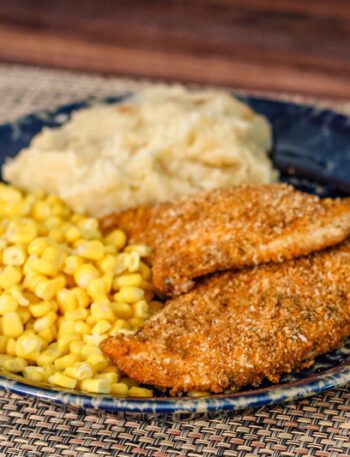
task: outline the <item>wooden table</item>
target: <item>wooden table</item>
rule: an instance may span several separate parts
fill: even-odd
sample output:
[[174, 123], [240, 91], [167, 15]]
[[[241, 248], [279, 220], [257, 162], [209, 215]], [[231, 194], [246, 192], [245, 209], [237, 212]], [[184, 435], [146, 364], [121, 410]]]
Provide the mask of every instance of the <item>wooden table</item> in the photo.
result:
[[17, 62], [108, 73], [227, 85], [239, 88], [289, 92], [342, 99], [350, 98], [350, 2], [346, 0], [191, 0], [142, 0], [0, 0], [0, 61]]

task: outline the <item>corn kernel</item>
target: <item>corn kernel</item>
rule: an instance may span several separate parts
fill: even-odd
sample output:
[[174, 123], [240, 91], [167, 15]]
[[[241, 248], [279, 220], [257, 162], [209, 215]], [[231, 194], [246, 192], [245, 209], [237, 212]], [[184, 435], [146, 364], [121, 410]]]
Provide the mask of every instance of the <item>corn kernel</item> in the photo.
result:
[[42, 317], [43, 316], [52, 310], [52, 303], [49, 301], [44, 301], [42, 302], [37, 304], [33, 304], [29, 306], [29, 310], [32, 316], [36, 318]]
[[81, 380], [80, 386], [81, 390], [86, 391], [92, 393], [101, 393], [106, 394], [110, 393], [111, 389], [111, 383], [110, 381], [106, 379], [96, 378], [89, 378], [82, 381]]
[[117, 318], [126, 319], [130, 318], [133, 314], [132, 308], [131, 307], [128, 303], [116, 302], [112, 302], [111, 304], [111, 308], [112, 308]]
[[[81, 340], [80, 335], [70, 334], [65, 334], [61, 336], [57, 339], [58, 348], [62, 354], [63, 353], [68, 352], [70, 345], [73, 341], [77, 341]], [[77, 355], [79, 354], [74, 354]]]
[[61, 229], [55, 228], [54, 228], [50, 230], [47, 235], [50, 240], [53, 240], [58, 243], [62, 243], [64, 240], [64, 234]]
[[125, 330], [129, 330], [130, 328], [130, 327], [127, 321], [122, 319], [118, 319], [113, 325], [112, 329], [109, 331], [109, 335], [115, 336], [119, 333], [121, 333]]
[[71, 243], [77, 240], [81, 237], [81, 233], [80, 232], [75, 226], [71, 226], [65, 233], [65, 239], [69, 242]]
[[79, 229], [84, 237], [89, 239], [94, 238], [100, 238], [100, 234], [98, 226], [98, 221], [94, 218], [93, 218], [84, 217], [79, 220], [77, 225]]
[[22, 265], [25, 263], [27, 256], [25, 249], [21, 246], [11, 246], [4, 249], [2, 258], [3, 264], [7, 265], [18, 266]]
[[81, 360], [80, 356], [75, 354], [69, 354], [64, 356], [63, 356], [55, 360], [54, 363], [55, 367], [59, 369], [59, 370], [63, 370], [71, 366], [77, 362]]
[[1, 183], [0, 184], [0, 200], [3, 201], [10, 203], [20, 203], [22, 200], [22, 195], [20, 191], [19, 190], [5, 184]]
[[144, 319], [134, 317], [134, 318], [129, 319], [129, 323], [131, 327], [131, 328], [136, 330], [144, 323]]
[[21, 358], [15, 357], [16, 358], [11, 358], [5, 361], [3, 364], [2, 368], [7, 371], [14, 373], [18, 373], [23, 371], [22, 370], [27, 366], [27, 361]]
[[36, 238], [38, 232], [37, 227], [35, 223], [29, 220], [23, 220], [15, 222], [11, 222], [8, 227], [5, 235], [7, 240], [13, 243], [18, 243], [29, 244], [32, 240]]
[[24, 359], [29, 360], [36, 361], [42, 349], [43, 345], [43, 339], [35, 335], [26, 335], [18, 338], [16, 342], [16, 355]]
[[106, 339], [107, 335], [103, 334], [104, 335], [93, 334], [95, 335], [84, 335], [83, 338], [85, 343], [89, 344], [93, 344], [97, 346], [105, 339]]
[[128, 387], [126, 384], [120, 382], [118, 383], [113, 383], [111, 387], [111, 391], [110, 393], [114, 395], [123, 397], [127, 396], [129, 388]]
[[80, 265], [74, 273], [74, 277], [75, 281], [78, 286], [86, 288], [90, 282], [94, 279], [98, 278], [101, 274], [97, 268], [92, 264], [90, 263]]
[[83, 265], [84, 261], [82, 257], [75, 255], [66, 256], [63, 267], [63, 272], [67, 274], [73, 275], [79, 267]]
[[81, 320], [77, 320], [79, 321], [74, 321], [75, 323], [75, 327], [74, 325], [75, 331], [75, 332], [79, 334], [80, 335], [86, 335], [91, 333], [91, 327], [85, 322]]
[[124, 254], [128, 256], [127, 261], [127, 268], [129, 272], [134, 273], [132, 272], [136, 272], [139, 270], [140, 262], [141, 262], [139, 254], [136, 252], [134, 251], [128, 254]]
[[86, 359], [90, 357], [92, 355], [102, 355], [102, 352], [96, 345], [92, 344], [85, 344], [82, 349], [81, 351], [81, 355]]
[[57, 332], [56, 328], [52, 327], [39, 332], [38, 331], [38, 336], [39, 336], [48, 344], [52, 343], [53, 341], [57, 339]]
[[46, 381], [48, 381], [48, 378], [54, 374], [58, 371], [54, 365], [53, 364], [49, 364], [47, 365], [39, 367], [42, 369], [45, 380]]
[[98, 322], [97, 322], [92, 329], [92, 333], [93, 335], [97, 334], [100, 335], [105, 333], [109, 331], [107, 330], [110, 330], [112, 326], [111, 323], [106, 320], [102, 320]]
[[49, 246], [44, 249], [44, 250], [42, 254], [42, 259], [47, 261], [52, 264], [55, 265], [58, 270], [62, 268], [64, 264], [66, 256], [65, 252], [53, 246]]
[[96, 375], [95, 377], [99, 379], [106, 379], [112, 384], [117, 383], [119, 378], [118, 373], [114, 372], [107, 372], [105, 373], [101, 373]]
[[7, 343], [9, 338], [8, 337], [4, 335], [0, 335], [0, 354], [2, 354], [6, 352]]
[[126, 236], [124, 232], [121, 230], [117, 229], [115, 230], [114, 230], [105, 237], [104, 240], [106, 243], [113, 246], [118, 250], [122, 249], [125, 246], [126, 242]]
[[19, 305], [24, 307], [29, 306], [31, 302], [30, 302], [28, 293], [24, 293], [20, 288], [20, 287], [16, 285], [9, 288], [8, 291], [13, 298], [17, 301]]
[[90, 298], [87, 293], [83, 288], [80, 287], [76, 287], [72, 289], [72, 293], [73, 293], [77, 301], [79, 307], [81, 308], [85, 308], [89, 305], [91, 301]]
[[27, 366], [23, 368], [22, 373], [24, 377], [30, 381], [35, 382], [41, 382], [45, 381], [45, 377], [44, 372], [41, 367], [29, 366]]
[[73, 365], [65, 369], [64, 374], [69, 376], [70, 377], [79, 381], [93, 377], [94, 373], [94, 372], [91, 366], [86, 362], [78, 362]]
[[117, 265], [117, 261], [115, 256], [110, 254], [108, 254], [97, 262], [98, 265], [101, 270], [105, 273], [109, 271], [112, 272], [114, 272]]
[[22, 278], [22, 274], [21, 270], [17, 267], [8, 265], [1, 269], [0, 274], [0, 288], [7, 289], [19, 283]]
[[53, 298], [59, 291], [65, 287], [65, 283], [66, 283], [65, 279], [62, 275], [47, 281], [39, 282], [35, 288], [35, 293], [38, 297], [43, 299], [44, 300], [49, 300]]
[[58, 344], [57, 343], [53, 343], [49, 345], [47, 349], [40, 353], [36, 360], [37, 365], [42, 366], [50, 365], [62, 355], [58, 348]]
[[67, 311], [65, 314], [65, 319], [70, 320], [84, 320], [86, 319], [88, 315], [88, 311], [86, 309], [82, 308], [71, 311]]
[[135, 252], [141, 257], [146, 257], [150, 256], [151, 252], [151, 248], [147, 246], [143, 245], [128, 245], [124, 250], [124, 252], [128, 253]]
[[105, 282], [104, 280], [101, 276], [100, 278], [92, 279], [87, 286], [87, 293], [95, 300], [101, 300], [105, 299], [108, 292], [107, 293]]
[[117, 301], [129, 303], [131, 303], [139, 301], [144, 297], [144, 291], [141, 289], [137, 287], [127, 286], [122, 286], [119, 291], [119, 292], [114, 295], [113, 298]]
[[9, 338], [7, 342], [6, 351], [7, 354], [11, 356], [16, 356], [16, 340], [13, 338]]
[[65, 313], [69, 311], [73, 311], [77, 309], [78, 307], [76, 296], [73, 292], [74, 291], [65, 288], [58, 291], [57, 296], [57, 300], [59, 304], [59, 307], [62, 313]]
[[[35, 288], [37, 287], [39, 283], [44, 282], [48, 279], [43, 275], [36, 273], [33, 271], [25, 271], [25, 276], [23, 283], [23, 287], [28, 289], [32, 292], [34, 292]], [[25, 266], [24, 269], [25, 270]]]
[[18, 304], [16, 300], [11, 295], [7, 293], [3, 293], [0, 297], [0, 314], [3, 315], [3, 314], [13, 312], [17, 310], [18, 306]]
[[23, 324], [18, 313], [16, 312], [11, 312], [3, 315], [2, 326], [3, 330], [3, 334], [6, 336], [16, 338], [20, 336], [23, 332], [24, 331]]
[[149, 314], [149, 308], [148, 303], [144, 300], [142, 300], [132, 304], [133, 314], [135, 318], [144, 319], [148, 318]]
[[47, 238], [39, 237], [33, 240], [28, 246], [28, 253], [31, 255], [39, 256], [43, 253], [45, 249], [49, 244]]
[[141, 274], [137, 273], [133, 273], [135, 274], [125, 274], [115, 278], [113, 282], [113, 288], [115, 289], [119, 289], [124, 286], [127, 286], [140, 287], [143, 281]]
[[81, 355], [82, 353], [83, 348], [85, 345], [85, 343], [83, 341], [79, 340], [77, 341], [73, 341], [70, 343], [69, 350], [72, 353], [76, 355]]
[[57, 314], [53, 311], [49, 311], [46, 315], [37, 319], [34, 323], [33, 327], [36, 332], [40, 332], [49, 328], [53, 325], [57, 318]]
[[12, 359], [13, 358], [9, 355], [5, 354], [0, 354], [0, 368], [3, 368], [4, 363], [8, 360]]
[[87, 358], [87, 362], [96, 370], [100, 370], [104, 368], [108, 365], [108, 360], [101, 354], [93, 354]]
[[91, 308], [91, 315], [95, 318], [96, 322], [102, 319], [104, 320], [113, 321], [115, 320], [115, 316], [113, 311], [111, 308], [110, 304], [107, 302], [98, 302], [92, 304], [90, 310]]
[[38, 201], [34, 203], [32, 210], [32, 214], [35, 219], [43, 221], [47, 219], [51, 216], [51, 208], [49, 204], [43, 201]]
[[141, 261], [140, 260], [139, 269], [139, 270], [141, 274], [145, 280], [149, 280], [151, 277], [151, 270], [148, 265]]
[[62, 320], [59, 326], [58, 336], [60, 337], [65, 334], [74, 334], [75, 332], [75, 323], [74, 321]]
[[99, 260], [103, 258], [104, 254], [104, 247], [101, 241], [97, 240], [93, 240], [91, 241], [85, 241], [81, 242], [77, 248], [77, 254], [85, 258], [92, 260]]
[[30, 258], [28, 261], [28, 265], [29, 269], [36, 272], [37, 273], [49, 276], [54, 276], [58, 273], [58, 269], [56, 265], [52, 263], [47, 260], [40, 258]]
[[70, 389], [74, 389], [77, 385], [77, 381], [75, 379], [57, 372], [48, 378], [49, 383], [52, 384], [57, 385], [64, 388]]
[[129, 389], [128, 396], [133, 397], [143, 397], [145, 398], [149, 397], [153, 397], [153, 391], [150, 389], [139, 387], [137, 386], [133, 386]]
[[22, 306], [18, 307], [17, 312], [19, 315], [23, 324], [26, 324], [31, 318], [31, 314], [27, 307], [20, 307]]

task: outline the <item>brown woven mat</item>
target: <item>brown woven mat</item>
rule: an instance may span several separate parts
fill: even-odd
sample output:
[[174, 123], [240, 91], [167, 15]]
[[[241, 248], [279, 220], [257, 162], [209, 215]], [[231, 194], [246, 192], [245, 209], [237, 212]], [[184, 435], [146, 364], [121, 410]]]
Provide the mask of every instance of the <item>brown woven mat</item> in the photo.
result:
[[[350, 456], [350, 389], [345, 387], [308, 399], [286, 405], [246, 411], [234, 414], [181, 419], [168, 416], [155, 418], [140, 418], [132, 416], [120, 416], [91, 410], [81, 411], [7, 393], [0, 391], [0, 456], [50, 457], [139, 456], [163, 457], [170, 456], [255, 456], [259, 455], [292, 457], [297, 456], [340, 457]], [[144, 82], [115, 78], [109, 78], [16, 66], [0, 65], [0, 122], [12, 119], [21, 114], [83, 98], [88, 95], [104, 96], [140, 87]], [[350, 113], [350, 103], [333, 104], [333, 108]]]

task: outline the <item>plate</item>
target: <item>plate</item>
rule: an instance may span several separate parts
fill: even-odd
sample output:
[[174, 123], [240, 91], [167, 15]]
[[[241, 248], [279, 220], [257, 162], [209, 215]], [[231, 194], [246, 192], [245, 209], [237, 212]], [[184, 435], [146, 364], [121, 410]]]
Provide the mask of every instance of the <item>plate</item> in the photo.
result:
[[[256, 97], [239, 97], [255, 110], [267, 116], [273, 126], [274, 134], [274, 147], [271, 154], [276, 167], [281, 170], [281, 179], [302, 190], [324, 196], [336, 197], [350, 194], [350, 119], [329, 110], [320, 110], [310, 106]], [[248, 388], [233, 394], [212, 395], [207, 397], [156, 397], [151, 399], [129, 398], [81, 394], [76, 392], [50, 388], [42, 385], [30, 385], [17, 376], [6, 377], [0, 375], [0, 387], [20, 395], [28, 395], [55, 402], [85, 408], [95, 408], [114, 412], [145, 413], [204, 413], [216, 411], [229, 411], [268, 405], [295, 400], [323, 392], [350, 382], [350, 338], [339, 349], [319, 357], [311, 368], [295, 373], [283, 376], [279, 384], [273, 385], [267, 383], [258, 388]], [[19, 150], [28, 145], [32, 137], [45, 127], [53, 127], [61, 125], [68, 120], [72, 112], [96, 103], [95, 98], [86, 101], [63, 106], [53, 111], [43, 111], [23, 117], [13, 122], [0, 126], [0, 166], [4, 162], [5, 158], [15, 156]], [[117, 97], [112, 97], [98, 101], [103, 103], [119, 102], [131, 94], [127, 94]]]

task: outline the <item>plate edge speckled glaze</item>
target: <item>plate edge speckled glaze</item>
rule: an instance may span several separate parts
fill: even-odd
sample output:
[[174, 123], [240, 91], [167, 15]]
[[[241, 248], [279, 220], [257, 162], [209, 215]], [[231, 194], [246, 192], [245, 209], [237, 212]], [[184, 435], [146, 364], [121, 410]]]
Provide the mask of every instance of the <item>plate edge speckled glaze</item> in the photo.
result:
[[[0, 388], [21, 395], [27, 395], [54, 402], [81, 408], [92, 408], [110, 411], [126, 413], [207, 413], [215, 411], [231, 411], [249, 408], [253, 408], [300, 399], [321, 393], [336, 387], [340, 387], [350, 382], [350, 360], [341, 365], [296, 381], [230, 394], [215, 395], [206, 397], [193, 397], [179, 398], [157, 397], [150, 399], [121, 398], [109, 396], [88, 395], [31, 385], [0, 375]], [[126, 98], [129, 94], [101, 99], [92, 98], [62, 106], [54, 110], [47, 110], [27, 115], [0, 126], [0, 137], [3, 129], [11, 129], [14, 141], [21, 138], [21, 131], [32, 123], [37, 122], [41, 129], [43, 125], [58, 126], [65, 122], [72, 112], [99, 102], [104, 103], [118, 102]], [[283, 105], [297, 109], [301, 108], [312, 115], [324, 117], [329, 125], [331, 119], [348, 128], [350, 133], [350, 120], [345, 116], [326, 109], [320, 110], [308, 105], [303, 105], [260, 97], [239, 97], [251, 104], [262, 103]]]

